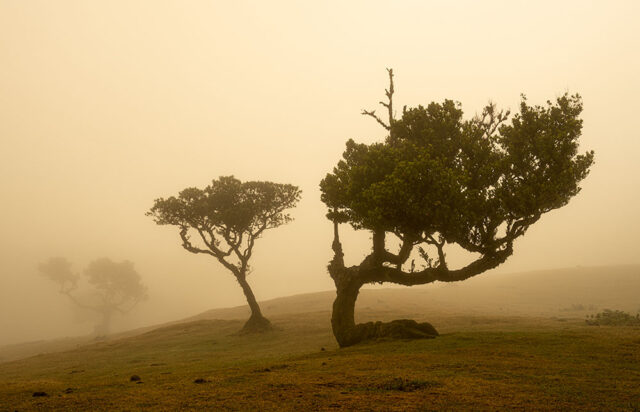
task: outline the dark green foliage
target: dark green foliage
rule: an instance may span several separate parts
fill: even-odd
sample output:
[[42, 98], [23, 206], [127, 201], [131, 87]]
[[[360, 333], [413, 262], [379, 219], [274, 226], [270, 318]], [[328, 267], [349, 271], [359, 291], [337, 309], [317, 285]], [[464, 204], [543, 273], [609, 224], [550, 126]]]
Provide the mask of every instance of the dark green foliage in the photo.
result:
[[[578, 155], [578, 139], [582, 126], [580, 97], [565, 95], [544, 106], [529, 106], [524, 96], [519, 111], [506, 125], [507, 114], [500, 112], [492, 105], [486, 107], [481, 117], [464, 120], [459, 105], [449, 100], [404, 110], [401, 118], [391, 122], [390, 133], [385, 142], [367, 145], [348, 140], [343, 158], [321, 183], [322, 199], [330, 210], [329, 219], [348, 222], [356, 229], [380, 230], [414, 238], [427, 238], [437, 233], [448, 243], [457, 243], [474, 253], [495, 250], [522, 233], [544, 213], [565, 205], [580, 189], [578, 184], [586, 176], [593, 161], [593, 151]], [[506, 225], [507, 236], [498, 236], [500, 225]]]
[[[564, 95], [541, 106], [529, 106], [524, 95], [518, 112], [509, 120], [510, 113], [498, 110], [494, 104], [487, 105], [480, 116], [464, 119], [460, 104], [450, 100], [402, 110], [401, 118], [395, 119], [393, 109], [393, 72], [389, 69], [390, 86], [386, 93], [388, 103], [380, 102], [388, 110], [388, 122], [383, 121], [372, 111], [363, 111], [364, 115], [371, 116], [388, 131], [385, 141], [368, 145], [348, 140], [343, 158], [320, 183], [321, 198], [329, 210], [327, 216], [334, 224], [333, 258], [328, 268], [338, 290], [332, 320], [335, 334], [341, 346], [357, 343], [361, 334], [355, 332], [353, 313], [359, 288], [364, 284], [388, 282], [410, 286], [438, 281], [451, 282], [464, 280], [501, 265], [513, 252], [514, 241], [547, 212], [563, 206], [580, 191], [579, 183], [586, 177], [593, 162], [593, 151], [578, 154], [578, 141], [582, 126], [582, 102], [579, 95]], [[355, 230], [364, 229], [372, 232], [372, 251], [359, 265], [346, 267], [337, 226], [348, 222]], [[456, 244], [477, 256], [476, 260], [457, 270], [449, 270], [445, 249], [448, 244]], [[387, 249], [387, 234], [394, 235], [402, 243], [395, 252]], [[415, 266], [415, 250], [419, 256], [419, 267]], [[414, 255], [409, 268], [402, 267]]]
[[226, 176], [212, 181], [211, 185], [202, 190], [197, 188], [188, 188], [181, 191], [177, 197], [170, 197], [166, 199], [157, 199], [147, 215], [153, 216], [157, 224], [163, 225], [167, 224], [182, 227], [198, 228], [204, 231], [219, 231], [223, 237], [225, 232], [232, 233], [238, 236], [243, 233], [254, 233], [279, 226], [290, 221], [290, 216], [283, 211], [295, 206], [300, 197], [300, 191], [294, 185], [256, 181], [242, 182], [232, 176]]
[[615, 310], [605, 309], [604, 311], [590, 316], [586, 319], [586, 324], [594, 326], [606, 325], [613, 326], [640, 326], [640, 314], [633, 315], [619, 310]]

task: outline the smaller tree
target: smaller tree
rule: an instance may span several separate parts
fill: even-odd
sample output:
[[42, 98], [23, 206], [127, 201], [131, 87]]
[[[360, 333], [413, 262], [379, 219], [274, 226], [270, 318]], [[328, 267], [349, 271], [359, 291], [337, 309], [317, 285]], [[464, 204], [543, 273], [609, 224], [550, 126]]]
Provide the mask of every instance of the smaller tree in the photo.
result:
[[61, 257], [57, 257], [40, 264], [38, 268], [41, 274], [59, 285], [59, 292], [67, 296], [76, 306], [93, 311], [100, 315], [100, 319], [95, 328], [96, 337], [103, 337], [109, 334], [112, 317], [116, 313], [127, 314], [141, 301], [147, 298], [146, 287], [142, 284], [140, 276], [136, 271], [131, 261], [114, 262], [107, 258], [101, 258], [90, 263], [84, 272], [88, 283], [91, 287], [87, 296], [83, 299], [78, 296], [78, 284], [80, 280], [80, 274], [73, 272], [71, 263], [66, 259]]
[[[161, 198], [157, 199], [147, 215], [153, 217], [155, 222], [160, 225], [173, 225], [178, 227], [183, 247], [191, 253], [211, 255], [232, 273], [240, 285], [246, 298], [251, 311], [251, 316], [244, 326], [242, 332], [257, 332], [271, 329], [271, 324], [262, 314], [254, 294], [246, 279], [250, 271], [249, 261], [252, 255], [255, 242], [265, 231], [290, 222], [292, 218], [284, 211], [295, 206], [300, 198], [301, 192], [296, 186], [262, 181], [242, 182], [232, 176], [225, 176], [213, 181], [205, 189], [189, 188], [182, 190], [177, 197]], [[192, 240], [192, 235], [196, 237], [197, 241]]]

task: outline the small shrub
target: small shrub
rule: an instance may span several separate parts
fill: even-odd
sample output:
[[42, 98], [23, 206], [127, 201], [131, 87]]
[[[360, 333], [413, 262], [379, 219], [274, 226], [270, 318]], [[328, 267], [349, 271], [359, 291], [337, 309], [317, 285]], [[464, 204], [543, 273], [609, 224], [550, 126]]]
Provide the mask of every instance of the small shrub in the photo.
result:
[[619, 310], [615, 310], [605, 309], [604, 311], [597, 314], [588, 316], [586, 320], [586, 324], [594, 326], [606, 325], [617, 326], [640, 326], [640, 314], [633, 315]]

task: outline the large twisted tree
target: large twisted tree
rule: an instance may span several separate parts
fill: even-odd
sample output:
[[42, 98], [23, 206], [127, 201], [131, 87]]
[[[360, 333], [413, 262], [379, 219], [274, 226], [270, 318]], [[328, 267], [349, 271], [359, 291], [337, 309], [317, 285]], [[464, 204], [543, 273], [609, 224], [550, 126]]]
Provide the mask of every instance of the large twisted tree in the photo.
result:
[[213, 181], [205, 189], [189, 188], [182, 190], [177, 197], [158, 198], [148, 213], [160, 225], [173, 225], [178, 226], [183, 248], [192, 253], [210, 255], [231, 272], [241, 286], [252, 313], [243, 328], [243, 332], [258, 332], [271, 329], [271, 323], [263, 316], [254, 294], [247, 281], [247, 276], [250, 272], [249, 261], [252, 255], [255, 242], [266, 230], [274, 228], [293, 220], [285, 210], [295, 207], [300, 198], [301, 191], [294, 185], [259, 181], [242, 182], [232, 176], [226, 176]]
[[[388, 69], [390, 88], [386, 90], [387, 102], [381, 102], [388, 114], [386, 122], [373, 111], [363, 111], [364, 115], [373, 117], [387, 132], [386, 141], [369, 145], [348, 141], [341, 161], [321, 182], [322, 200], [330, 210], [327, 216], [334, 224], [333, 257], [328, 268], [337, 288], [332, 317], [333, 332], [340, 346], [348, 346], [367, 339], [385, 336], [408, 337], [433, 337], [438, 334], [430, 324], [402, 321], [354, 324], [354, 308], [360, 287], [370, 283], [391, 283], [409, 286], [432, 283], [461, 281], [501, 265], [513, 252], [513, 243], [547, 212], [563, 206], [580, 191], [579, 183], [586, 177], [593, 162], [593, 152], [578, 154], [578, 141], [582, 126], [582, 102], [578, 95], [564, 95], [542, 106], [530, 106], [523, 95], [519, 112], [512, 117], [490, 104], [478, 116], [465, 120], [459, 104], [450, 100], [412, 108], [403, 107], [401, 118], [394, 118], [393, 101], [393, 71]], [[339, 232], [340, 223], [349, 223], [355, 230], [366, 230], [372, 232], [372, 249], [359, 265], [345, 266]], [[446, 246], [456, 243], [476, 257], [474, 261], [462, 268], [452, 269], [447, 263]], [[393, 251], [388, 247], [390, 237], [400, 245]]]

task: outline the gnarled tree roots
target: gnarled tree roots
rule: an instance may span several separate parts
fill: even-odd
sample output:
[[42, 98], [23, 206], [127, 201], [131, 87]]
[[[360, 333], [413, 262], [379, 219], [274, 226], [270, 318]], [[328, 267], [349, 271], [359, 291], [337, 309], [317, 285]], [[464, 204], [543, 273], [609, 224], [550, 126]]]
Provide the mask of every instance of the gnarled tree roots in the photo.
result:
[[405, 319], [402, 319], [389, 322], [370, 322], [356, 325], [347, 332], [342, 335], [339, 341], [340, 346], [344, 347], [367, 341], [389, 338], [392, 339], [431, 339], [440, 335], [437, 331], [429, 322], [419, 323], [413, 320]]

